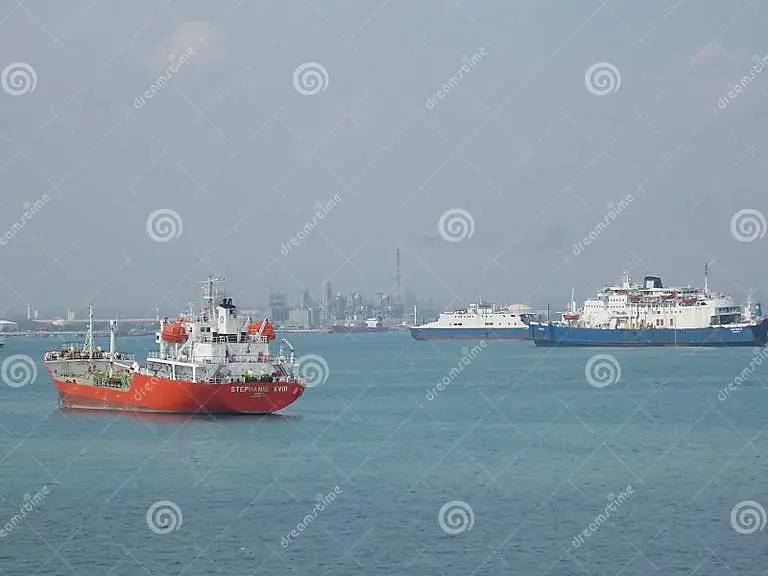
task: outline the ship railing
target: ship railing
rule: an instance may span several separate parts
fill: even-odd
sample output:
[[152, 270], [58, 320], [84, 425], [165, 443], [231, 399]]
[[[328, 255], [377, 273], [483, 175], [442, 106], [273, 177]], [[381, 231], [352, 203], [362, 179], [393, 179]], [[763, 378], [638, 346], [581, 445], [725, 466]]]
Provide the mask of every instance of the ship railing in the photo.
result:
[[[45, 352], [44, 361], [65, 360], [90, 360], [91, 356], [87, 350], [80, 349], [71, 351], [66, 349]], [[132, 362], [136, 360], [135, 356], [131, 354], [116, 352], [114, 357], [107, 352], [101, 351], [94, 351], [92, 355], [92, 359], [104, 361], [117, 360], [131, 361]]]
[[113, 360], [135, 361], [136, 359], [135, 355], [126, 353], [118, 352], [116, 352], [113, 356], [107, 355], [109, 357]]
[[252, 384], [289, 381], [279, 377], [277, 380], [265, 376], [261, 378], [257, 377], [224, 377], [208, 378], [204, 380], [206, 383], [215, 384], [241, 384], [245, 383]]

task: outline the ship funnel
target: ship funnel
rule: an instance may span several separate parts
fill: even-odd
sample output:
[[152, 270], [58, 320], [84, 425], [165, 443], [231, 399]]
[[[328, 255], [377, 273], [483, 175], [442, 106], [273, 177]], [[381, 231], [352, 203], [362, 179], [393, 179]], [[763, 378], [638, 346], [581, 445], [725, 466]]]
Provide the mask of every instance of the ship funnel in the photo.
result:
[[664, 288], [661, 278], [656, 276], [645, 276], [644, 281], [644, 285], [646, 289], [660, 288]]

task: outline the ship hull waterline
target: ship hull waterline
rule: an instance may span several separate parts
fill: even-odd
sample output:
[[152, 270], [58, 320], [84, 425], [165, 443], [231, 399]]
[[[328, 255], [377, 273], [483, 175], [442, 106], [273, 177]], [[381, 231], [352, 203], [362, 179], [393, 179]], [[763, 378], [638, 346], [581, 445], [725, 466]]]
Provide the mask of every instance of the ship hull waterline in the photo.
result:
[[410, 333], [414, 340], [448, 340], [452, 339], [467, 340], [530, 340], [531, 336], [529, 328], [503, 328], [492, 330], [484, 328], [426, 328], [410, 327]]
[[327, 330], [327, 333], [348, 334], [371, 333], [378, 333], [391, 332], [390, 328], [386, 327], [378, 327], [374, 328], [364, 327], [355, 327], [333, 326]]
[[768, 319], [758, 324], [740, 327], [717, 326], [704, 328], [672, 329], [605, 329], [550, 325], [531, 325], [531, 336], [536, 346], [549, 347], [764, 347], [768, 341]]
[[51, 376], [60, 398], [60, 403], [63, 408], [178, 414], [229, 414], [260, 415], [276, 413], [296, 401], [304, 393], [304, 385], [294, 382], [257, 382], [222, 384], [211, 384], [165, 379], [142, 374], [133, 374], [130, 386], [126, 389], [105, 387]]

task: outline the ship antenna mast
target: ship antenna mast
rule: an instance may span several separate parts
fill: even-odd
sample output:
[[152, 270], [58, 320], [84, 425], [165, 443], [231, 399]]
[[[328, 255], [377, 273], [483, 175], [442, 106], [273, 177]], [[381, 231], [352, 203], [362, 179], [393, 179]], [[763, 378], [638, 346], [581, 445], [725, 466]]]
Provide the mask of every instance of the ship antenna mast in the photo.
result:
[[209, 275], [208, 279], [203, 289], [203, 295], [202, 299], [203, 303], [201, 314], [207, 318], [209, 318], [213, 313], [217, 296], [217, 284], [219, 279]]
[[623, 271], [622, 278], [622, 288], [626, 289], [631, 288], [631, 279], [629, 270], [630, 266], [629, 260], [628, 260]]

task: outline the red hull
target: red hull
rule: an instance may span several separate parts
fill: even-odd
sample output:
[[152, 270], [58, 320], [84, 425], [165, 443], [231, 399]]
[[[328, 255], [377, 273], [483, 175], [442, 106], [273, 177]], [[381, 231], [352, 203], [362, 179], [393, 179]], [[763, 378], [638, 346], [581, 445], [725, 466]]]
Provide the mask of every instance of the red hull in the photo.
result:
[[124, 390], [60, 380], [52, 377], [63, 407], [86, 409], [193, 414], [269, 414], [279, 411], [296, 401], [304, 392], [304, 385], [294, 382], [258, 382], [223, 384], [208, 384], [166, 379], [139, 374], [134, 374], [129, 390]]

